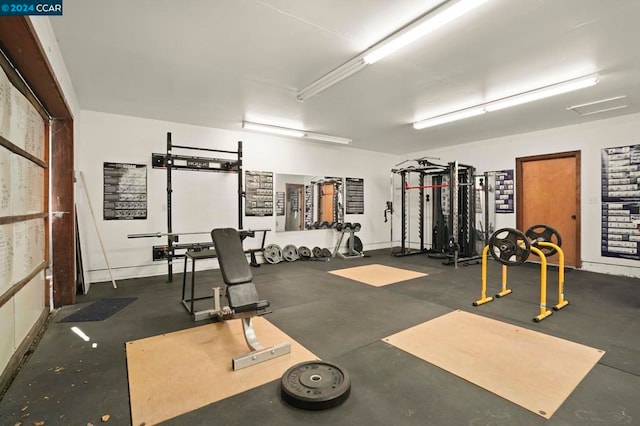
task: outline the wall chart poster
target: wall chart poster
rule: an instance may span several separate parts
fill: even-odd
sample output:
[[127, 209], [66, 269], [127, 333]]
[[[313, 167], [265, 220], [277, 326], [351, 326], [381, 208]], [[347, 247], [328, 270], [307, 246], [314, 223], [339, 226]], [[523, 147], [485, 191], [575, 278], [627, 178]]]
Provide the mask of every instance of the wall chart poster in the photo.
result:
[[245, 216], [273, 216], [273, 172], [251, 171], [245, 171], [245, 183], [246, 189], [245, 194]]
[[640, 144], [611, 148], [602, 149], [602, 217], [601, 256], [640, 260]]
[[146, 165], [136, 164], [103, 162], [103, 181], [104, 185], [103, 206], [103, 216], [104, 220], [122, 220], [147, 219], [147, 176]]
[[364, 179], [360, 178], [346, 178], [346, 214], [364, 214]]
[[495, 203], [496, 213], [502, 214], [507, 213], [514, 213], [514, 169], [509, 170], [495, 171]]

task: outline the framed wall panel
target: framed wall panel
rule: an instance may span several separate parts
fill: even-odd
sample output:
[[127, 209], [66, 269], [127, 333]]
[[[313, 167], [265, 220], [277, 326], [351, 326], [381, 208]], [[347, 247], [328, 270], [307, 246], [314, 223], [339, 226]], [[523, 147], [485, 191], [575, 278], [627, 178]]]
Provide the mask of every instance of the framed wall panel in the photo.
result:
[[4, 61], [0, 61], [0, 137], [0, 323], [0, 340], [6, 343], [0, 352], [0, 369], [4, 369], [45, 311], [45, 279], [48, 206], [46, 194], [48, 186], [46, 138], [47, 121], [27, 96], [29, 92], [15, 85], [20, 79], [13, 74], [11, 79], [7, 73], [15, 73]]

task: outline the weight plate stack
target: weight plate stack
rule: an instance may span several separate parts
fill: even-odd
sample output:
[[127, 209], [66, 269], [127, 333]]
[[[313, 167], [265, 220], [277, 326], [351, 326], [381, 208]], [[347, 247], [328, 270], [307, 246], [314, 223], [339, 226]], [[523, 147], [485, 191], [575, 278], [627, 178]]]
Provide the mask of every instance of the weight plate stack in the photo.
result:
[[266, 261], [271, 264], [276, 264], [282, 261], [282, 255], [281, 248], [276, 244], [270, 244], [265, 247], [263, 255]]
[[283, 400], [295, 407], [308, 410], [321, 410], [331, 408], [341, 404], [350, 396], [351, 386], [350, 377], [347, 371], [334, 364], [321, 361], [311, 361], [297, 364], [287, 370], [283, 375], [281, 381], [281, 396]]
[[332, 253], [328, 248], [324, 248], [322, 249], [321, 250], [321, 256], [319, 257], [328, 258], [332, 257]]
[[300, 246], [298, 249], [298, 254], [301, 259], [306, 259], [304, 260], [311, 258], [312, 254], [311, 250], [308, 247], [304, 246]]
[[313, 256], [317, 258], [322, 257], [322, 250], [321, 248], [316, 246], [317, 247], [314, 247], [312, 251], [313, 255]]
[[292, 262], [298, 259], [298, 252], [297, 248], [293, 245], [286, 245], [282, 250], [282, 255], [283, 259], [289, 262]]

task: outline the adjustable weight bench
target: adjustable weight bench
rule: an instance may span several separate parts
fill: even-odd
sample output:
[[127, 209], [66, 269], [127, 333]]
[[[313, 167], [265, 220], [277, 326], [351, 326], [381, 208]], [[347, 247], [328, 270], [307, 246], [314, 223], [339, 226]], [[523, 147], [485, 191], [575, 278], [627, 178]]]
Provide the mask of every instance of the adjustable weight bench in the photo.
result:
[[290, 353], [290, 344], [287, 342], [264, 348], [259, 342], [253, 327], [252, 318], [259, 315], [268, 314], [269, 301], [260, 300], [255, 285], [252, 281], [253, 276], [244, 252], [240, 235], [237, 230], [230, 228], [220, 228], [210, 231], [216, 252], [221, 273], [226, 286], [226, 294], [228, 306], [220, 308], [220, 288], [214, 288], [214, 307], [212, 314], [220, 320], [241, 319], [246, 342], [252, 352], [237, 356], [232, 359], [233, 370], [238, 370], [280, 356]]

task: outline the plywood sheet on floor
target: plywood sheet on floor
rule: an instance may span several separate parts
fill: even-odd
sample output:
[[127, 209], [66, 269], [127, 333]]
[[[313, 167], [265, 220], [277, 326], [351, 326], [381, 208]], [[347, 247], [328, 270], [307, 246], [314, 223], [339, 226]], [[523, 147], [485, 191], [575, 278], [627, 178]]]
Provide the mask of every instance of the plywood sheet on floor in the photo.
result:
[[377, 287], [426, 276], [427, 274], [419, 272], [376, 264], [354, 267], [331, 271], [329, 273]]
[[254, 328], [261, 343], [264, 347], [283, 342], [291, 343], [291, 353], [238, 371], [233, 371], [231, 367], [232, 357], [248, 352], [242, 329], [241, 321], [237, 320], [197, 327], [125, 343], [126, 349], [132, 421], [132, 425], [155, 424], [280, 378], [289, 367], [299, 362], [318, 359], [315, 355], [296, 342], [264, 318], [258, 317], [254, 319]]
[[462, 311], [455, 311], [390, 336], [383, 341], [437, 366], [546, 418], [549, 419], [603, 355], [603, 351], [527, 329]]

